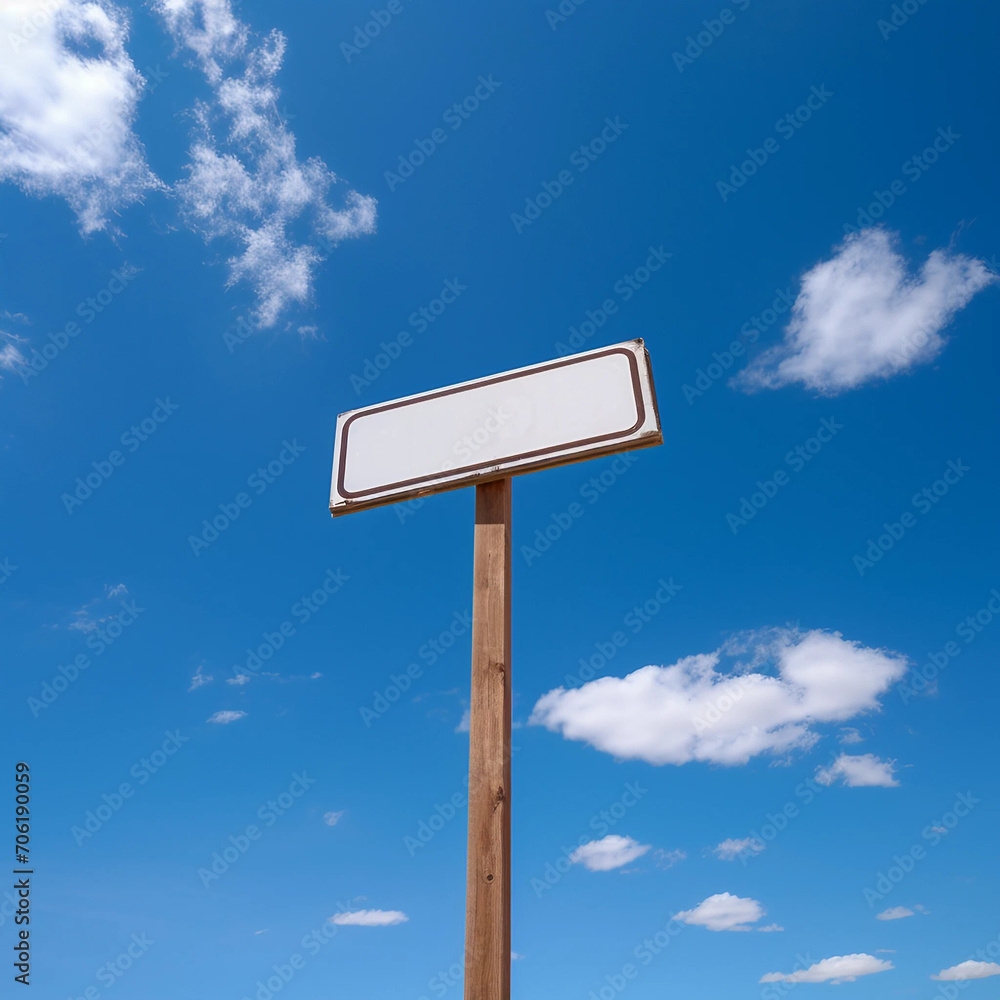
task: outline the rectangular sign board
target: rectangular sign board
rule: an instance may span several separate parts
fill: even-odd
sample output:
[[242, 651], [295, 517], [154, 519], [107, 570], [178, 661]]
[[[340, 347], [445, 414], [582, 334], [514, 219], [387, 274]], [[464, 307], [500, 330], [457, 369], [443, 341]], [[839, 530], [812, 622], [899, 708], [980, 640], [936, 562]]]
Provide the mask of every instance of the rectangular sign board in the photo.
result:
[[337, 422], [330, 510], [333, 516], [530, 471], [663, 443], [649, 359], [642, 340], [635, 340], [339, 414]]

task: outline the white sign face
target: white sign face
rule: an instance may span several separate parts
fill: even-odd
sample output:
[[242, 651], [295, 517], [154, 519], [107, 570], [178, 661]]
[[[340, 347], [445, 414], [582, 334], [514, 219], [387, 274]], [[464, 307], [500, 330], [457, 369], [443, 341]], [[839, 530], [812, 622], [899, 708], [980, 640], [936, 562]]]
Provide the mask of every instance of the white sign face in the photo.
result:
[[529, 471], [663, 443], [648, 356], [641, 340], [636, 340], [340, 414], [337, 423], [330, 510], [336, 515]]

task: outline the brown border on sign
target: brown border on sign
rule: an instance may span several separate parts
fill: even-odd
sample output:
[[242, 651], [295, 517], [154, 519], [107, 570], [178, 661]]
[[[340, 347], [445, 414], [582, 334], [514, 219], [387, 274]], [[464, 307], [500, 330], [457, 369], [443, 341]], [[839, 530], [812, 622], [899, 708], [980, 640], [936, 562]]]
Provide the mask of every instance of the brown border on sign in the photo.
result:
[[[522, 461], [555, 451], [584, 446], [625, 437], [635, 432], [645, 422], [645, 407], [635, 354], [626, 348], [613, 348], [608, 350], [535, 367], [528, 370], [501, 375], [461, 386], [431, 392], [404, 400], [367, 409], [348, 418], [343, 427], [340, 453], [338, 460], [337, 486], [339, 495], [345, 499], [361, 498], [386, 491], [470, 473], [496, 465], [500, 462]], [[636, 422], [626, 430], [561, 444], [557, 449], [547, 448], [444, 471], [440, 473], [389, 484], [360, 492], [348, 492], [344, 487], [346, 457], [350, 424], [358, 418], [420, 402], [530, 375], [615, 354], [625, 355], [628, 359], [638, 417]]]

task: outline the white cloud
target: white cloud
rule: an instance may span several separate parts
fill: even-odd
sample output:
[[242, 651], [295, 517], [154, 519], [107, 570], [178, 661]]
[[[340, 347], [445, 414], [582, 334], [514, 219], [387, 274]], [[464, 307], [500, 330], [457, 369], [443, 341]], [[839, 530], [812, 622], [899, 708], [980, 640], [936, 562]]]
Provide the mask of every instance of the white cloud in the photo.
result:
[[227, 684], [235, 686], [242, 686], [249, 683], [251, 680], [251, 675], [244, 673], [239, 673], [232, 677], [225, 680]]
[[260, 327], [274, 326], [289, 307], [311, 301], [317, 265], [339, 241], [375, 231], [376, 200], [348, 190], [339, 209], [332, 208], [327, 197], [338, 179], [317, 156], [301, 162], [296, 151], [296, 138], [277, 109], [280, 92], [274, 81], [283, 63], [286, 41], [281, 33], [273, 30], [264, 40], [252, 43], [249, 28], [235, 17], [229, 0], [154, 0], [154, 8], [159, 12], [178, 45], [192, 52], [212, 87], [212, 100], [198, 102], [194, 109], [196, 128], [189, 154], [188, 175], [176, 187], [187, 223], [207, 240], [224, 239], [240, 248], [229, 260], [229, 286], [243, 281], [252, 287], [258, 299], [254, 319]]
[[942, 332], [975, 294], [997, 279], [982, 261], [945, 250], [933, 250], [916, 275], [908, 273], [907, 263], [895, 248], [897, 236], [879, 227], [848, 236], [829, 259], [816, 265], [803, 275], [800, 288], [782, 344], [764, 353], [733, 381], [744, 388], [775, 388], [796, 382], [828, 396], [903, 372], [938, 355], [945, 342]]
[[389, 926], [399, 924], [408, 921], [408, 916], [401, 911], [389, 910], [367, 909], [363, 910], [339, 913], [330, 918], [334, 924], [340, 925], [363, 926], [371, 927], [376, 926]]
[[784, 927], [774, 923], [756, 928], [760, 932], [779, 932], [784, 931]]
[[163, 187], [147, 166], [143, 148], [133, 131], [137, 107], [145, 82], [126, 51], [128, 20], [125, 10], [109, 0], [6, 0], [0, 7], [0, 36], [3, 40], [3, 54], [0, 60], [0, 179], [16, 182], [25, 192], [38, 196], [57, 195], [69, 202], [84, 233], [106, 228], [110, 214], [141, 199], [146, 190]]
[[763, 842], [753, 837], [744, 838], [728, 838], [712, 849], [719, 859], [729, 861], [735, 860], [745, 856], [754, 856], [766, 849]]
[[688, 924], [702, 926], [712, 931], [748, 931], [753, 929], [750, 925], [760, 920], [766, 912], [762, 904], [751, 898], [742, 898], [727, 892], [710, 896], [693, 909], [679, 912], [673, 918]]
[[214, 713], [207, 721], [211, 723], [224, 724], [229, 724], [242, 718], [246, 717], [247, 713], [243, 711], [237, 711], [225, 710]]
[[325, 813], [323, 817], [325, 823], [329, 826], [335, 826], [345, 813], [344, 811], [330, 811]]
[[929, 978], [940, 981], [957, 981], [981, 979], [1000, 974], [1000, 963], [967, 960], [955, 966], [943, 970]]
[[203, 674], [203, 666], [200, 664], [192, 678], [188, 691], [193, 691], [211, 682], [214, 678], [210, 675]]
[[897, 906], [885, 910], [876, 915], [877, 919], [884, 921], [888, 921], [906, 918], [915, 915], [914, 911], [904, 906]]
[[839, 739], [840, 743], [844, 745], [854, 745], [863, 742], [864, 738], [858, 729], [849, 727], [843, 727]]
[[854, 755], [841, 754], [828, 768], [819, 768], [816, 773], [816, 780], [821, 784], [828, 786], [834, 784], [839, 778], [847, 787], [897, 787], [899, 783], [894, 776], [895, 761], [882, 760], [874, 754]]
[[590, 871], [608, 871], [624, 866], [649, 851], [651, 845], [642, 845], [629, 836], [609, 835], [599, 840], [588, 842], [575, 849], [569, 856], [570, 862], [581, 864]]
[[[622, 678], [603, 677], [572, 690], [558, 688], [539, 698], [530, 721], [624, 759], [641, 759], [656, 765], [704, 761], [728, 765], [744, 764], [756, 755], [808, 748], [819, 738], [813, 727], [817, 723], [845, 721], [861, 713], [880, 708], [879, 697], [907, 671], [906, 658], [844, 639], [838, 632], [774, 630], [752, 636], [738, 651], [752, 650], [752, 663], [719, 670], [724, 650], [687, 657], [670, 666], [646, 666]], [[777, 675], [762, 672], [770, 664]]]
[[763, 976], [759, 982], [819, 983], [830, 981], [834, 983], [849, 982], [866, 975], [888, 971], [894, 968], [892, 963], [864, 953], [836, 956], [822, 960], [805, 969], [790, 973], [770, 973]]
[[471, 709], [467, 707], [464, 710], [459, 722], [455, 729], [455, 732], [460, 733], [469, 733], [471, 729]]
[[519, 960], [523, 960], [525, 956], [515, 951], [511, 951], [511, 960], [514, 961]]

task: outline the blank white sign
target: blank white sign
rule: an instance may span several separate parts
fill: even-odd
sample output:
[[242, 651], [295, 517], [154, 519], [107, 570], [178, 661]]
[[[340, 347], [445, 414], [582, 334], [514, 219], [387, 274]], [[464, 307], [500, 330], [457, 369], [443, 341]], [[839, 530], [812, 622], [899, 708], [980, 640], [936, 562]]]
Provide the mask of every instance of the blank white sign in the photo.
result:
[[330, 510], [335, 515], [550, 466], [662, 443], [648, 355], [641, 339], [341, 414], [338, 418]]

